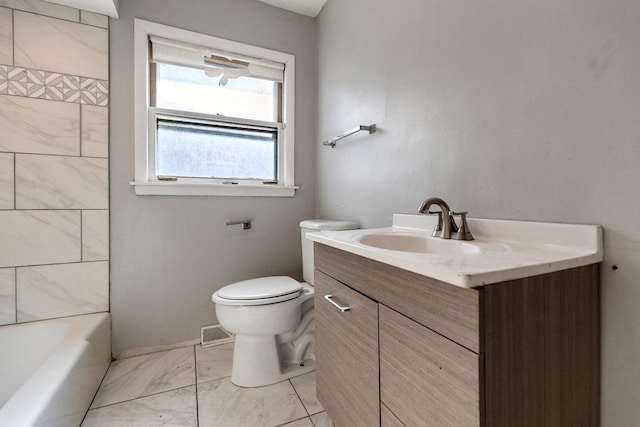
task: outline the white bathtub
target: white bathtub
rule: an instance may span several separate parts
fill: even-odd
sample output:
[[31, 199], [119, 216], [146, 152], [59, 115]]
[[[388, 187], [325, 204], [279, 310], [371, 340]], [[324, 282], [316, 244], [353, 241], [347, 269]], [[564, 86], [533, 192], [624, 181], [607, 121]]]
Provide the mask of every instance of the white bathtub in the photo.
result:
[[79, 426], [89, 406], [110, 363], [110, 316], [107, 312], [0, 327], [0, 426], [22, 427], [35, 426]]

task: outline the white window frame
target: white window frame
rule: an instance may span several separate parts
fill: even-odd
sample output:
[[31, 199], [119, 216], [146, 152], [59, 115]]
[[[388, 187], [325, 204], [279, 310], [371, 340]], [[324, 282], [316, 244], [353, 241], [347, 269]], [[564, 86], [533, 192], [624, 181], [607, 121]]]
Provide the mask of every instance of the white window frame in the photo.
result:
[[[295, 127], [294, 123], [295, 71], [295, 59], [293, 55], [151, 22], [135, 18], [134, 25], [134, 93], [135, 137], [135, 181], [131, 182], [137, 195], [227, 196], [276, 197], [293, 197], [298, 188], [294, 183], [294, 145]], [[282, 127], [279, 131], [278, 154], [278, 183], [274, 184], [247, 180], [233, 180], [234, 184], [224, 184], [222, 180], [209, 179], [179, 178], [174, 181], [157, 180], [151, 162], [155, 162], [155, 133], [152, 129], [159, 109], [150, 106], [149, 36], [156, 36], [183, 42], [281, 63], [285, 65], [282, 93]], [[190, 113], [188, 117], [199, 116]]]

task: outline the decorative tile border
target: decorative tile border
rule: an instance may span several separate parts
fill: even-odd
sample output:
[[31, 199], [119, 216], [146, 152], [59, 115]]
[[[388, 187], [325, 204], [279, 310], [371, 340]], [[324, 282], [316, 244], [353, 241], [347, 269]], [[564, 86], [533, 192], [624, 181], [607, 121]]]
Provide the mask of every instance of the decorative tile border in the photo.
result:
[[0, 65], [0, 94], [19, 96], [91, 105], [108, 106], [108, 81], [83, 77], [17, 67], [6, 65]]

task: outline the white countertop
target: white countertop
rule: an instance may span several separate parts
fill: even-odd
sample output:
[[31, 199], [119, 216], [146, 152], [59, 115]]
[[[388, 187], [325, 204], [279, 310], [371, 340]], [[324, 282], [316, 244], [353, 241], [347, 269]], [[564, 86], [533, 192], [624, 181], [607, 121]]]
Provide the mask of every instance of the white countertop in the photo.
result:
[[[601, 262], [603, 258], [603, 241], [601, 226], [467, 218], [468, 225], [476, 240], [465, 242], [430, 237], [437, 217], [428, 215], [395, 214], [393, 220], [393, 227], [342, 231], [321, 231], [307, 234], [307, 238], [319, 243], [461, 287], [469, 288], [563, 270]], [[414, 236], [427, 239], [436, 246], [446, 248], [440, 253], [425, 253], [384, 249], [363, 244], [359, 241], [366, 235]], [[449, 252], [448, 247], [455, 248]]]

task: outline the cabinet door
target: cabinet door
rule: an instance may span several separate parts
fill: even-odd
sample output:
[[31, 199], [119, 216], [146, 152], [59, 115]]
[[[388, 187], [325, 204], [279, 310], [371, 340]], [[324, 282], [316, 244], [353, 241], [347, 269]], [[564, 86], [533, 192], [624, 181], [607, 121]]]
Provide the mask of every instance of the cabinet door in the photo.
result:
[[[317, 396], [336, 427], [371, 427], [380, 425], [378, 335], [378, 307], [377, 303], [320, 272], [316, 270], [315, 277], [316, 358], [317, 368]], [[349, 311], [341, 311], [324, 297], [332, 294], [332, 300], [340, 306], [349, 307]]]
[[406, 426], [427, 427], [480, 427], [480, 403], [479, 356], [463, 347], [380, 304], [379, 309], [380, 339], [380, 382], [381, 400]]
[[405, 427], [405, 425], [383, 404], [381, 404], [381, 427]]
[[493, 427], [578, 427], [600, 427], [600, 392], [599, 267], [596, 264], [488, 286], [483, 289], [485, 306], [485, 327], [486, 425]]

